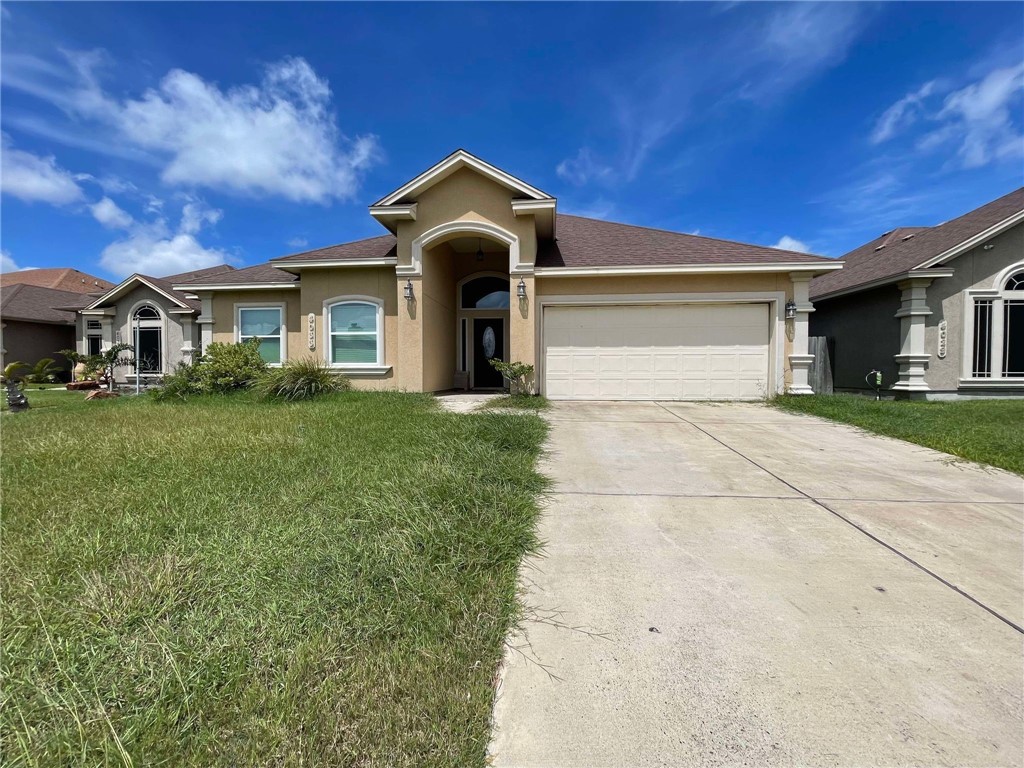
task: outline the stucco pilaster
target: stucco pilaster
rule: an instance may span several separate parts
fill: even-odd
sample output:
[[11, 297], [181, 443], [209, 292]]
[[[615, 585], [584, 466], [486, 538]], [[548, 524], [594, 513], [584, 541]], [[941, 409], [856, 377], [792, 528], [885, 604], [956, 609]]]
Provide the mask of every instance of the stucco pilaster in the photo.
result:
[[809, 354], [809, 314], [815, 310], [809, 299], [809, 287], [812, 275], [807, 273], [797, 272], [790, 274], [793, 290], [793, 300], [796, 306], [796, 317], [786, 322], [792, 327], [791, 352], [788, 357], [791, 374], [791, 378], [787, 390], [788, 394], [813, 394], [809, 381], [809, 370], [815, 358]]
[[901, 306], [894, 316], [900, 319], [900, 354], [893, 356], [899, 367], [898, 380], [891, 388], [896, 391], [913, 392], [929, 391], [929, 387], [925, 380], [925, 373], [931, 355], [926, 352], [925, 340], [926, 318], [932, 314], [927, 304], [927, 288], [934, 279], [929, 277], [916, 277], [898, 283], [897, 287], [901, 292]]
[[[537, 332], [535, 279], [533, 275], [521, 275], [517, 280], [514, 275], [510, 282], [510, 325], [509, 329], [510, 341], [510, 361], [526, 363], [532, 365], [537, 369], [536, 350], [536, 336]], [[521, 279], [526, 291], [525, 298], [518, 298], [518, 286]], [[532, 382], [535, 389], [538, 382]]]

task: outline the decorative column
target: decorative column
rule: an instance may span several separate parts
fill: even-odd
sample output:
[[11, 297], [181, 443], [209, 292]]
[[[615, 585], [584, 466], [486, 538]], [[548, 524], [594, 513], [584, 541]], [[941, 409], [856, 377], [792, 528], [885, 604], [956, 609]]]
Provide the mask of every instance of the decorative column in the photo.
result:
[[114, 317], [109, 315], [103, 315], [100, 319], [102, 339], [101, 344], [101, 350], [105, 351], [111, 348], [115, 342], [114, 333]]
[[930, 277], [914, 277], [898, 283], [897, 288], [901, 290], [901, 306], [895, 315], [900, 321], [901, 351], [893, 357], [899, 367], [898, 378], [892, 389], [898, 392], [925, 392], [930, 390], [924, 377], [931, 355], [925, 352], [925, 336], [926, 318], [932, 314], [926, 303], [926, 289], [934, 279]]
[[197, 352], [195, 347], [193, 319], [192, 315], [181, 315], [180, 319], [182, 331], [183, 343], [180, 352], [183, 360], [191, 361], [192, 356]]
[[214, 322], [213, 305], [213, 294], [209, 292], [199, 294], [201, 302], [201, 314], [195, 321], [200, 327], [200, 336], [201, 346], [200, 351], [206, 350], [213, 340], [213, 326]]
[[809, 285], [813, 275], [805, 272], [789, 273], [793, 288], [793, 300], [796, 306], [796, 318], [786, 321], [792, 323], [792, 352], [789, 356], [791, 375], [791, 382], [787, 391], [791, 394], [814, 394], [809, 382], [809, 371], [815, 356], [808, 354], [809, 314], [815, 310], [809, 299]]

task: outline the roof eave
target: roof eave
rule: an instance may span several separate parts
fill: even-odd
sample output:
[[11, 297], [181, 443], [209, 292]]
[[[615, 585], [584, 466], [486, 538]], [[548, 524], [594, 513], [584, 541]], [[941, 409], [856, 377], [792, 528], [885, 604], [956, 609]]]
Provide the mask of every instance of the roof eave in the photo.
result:
[[992, 226], [937, 255], [924, 261], [917, 265], [916, 269], [926, 269], [946, 262], [998, 235], [1010, 228], [1024, 221], [1024, 210], [1021, 210]]
[[252, 283], [230, 284], [199, 284], [177, 285], [173, 286], [175, 290], [188, 291], [188, 292], [205, 291], [250, 290], [273, 290], [292, 289], [300, 287], [300, 283], [297, 281], [293, 282], [281, 283]]
[[534, 275], [540, 277], [573, 277], [615, 275], [660, 275], [683, 274], [705, 274], [749, 272], [761, 273], [770, 272], [810, 272], [814, 274], [822, 274], [844, 268], [842, 263], [789, 262], [772, 262], [768, 263], [721, 263], [717, 264], [604, 266], [592, 267], [535, 267]]
[[812, 302], [822, 301], [856, 293], [901, 282], [905, 280], [919, 278], [929, 278], [938, 279], [952, 276], [956, 270], [952, 268], [931, 268], [925, 269], [917, 268], [872, 281], [820, 294], [812, 294], [810, 298]]

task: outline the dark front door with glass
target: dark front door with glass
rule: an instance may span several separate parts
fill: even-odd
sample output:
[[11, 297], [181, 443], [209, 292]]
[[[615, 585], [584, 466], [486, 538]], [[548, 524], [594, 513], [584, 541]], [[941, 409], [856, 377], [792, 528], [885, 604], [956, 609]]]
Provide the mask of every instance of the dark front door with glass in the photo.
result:
[[503, 377], [488, 361], [493, 358], [505, 360], [504, 341], [504, 320], [500, 318], [474, 318], [473, 323], [473, 387], [478, 388], [499, 388], [503, 386]]

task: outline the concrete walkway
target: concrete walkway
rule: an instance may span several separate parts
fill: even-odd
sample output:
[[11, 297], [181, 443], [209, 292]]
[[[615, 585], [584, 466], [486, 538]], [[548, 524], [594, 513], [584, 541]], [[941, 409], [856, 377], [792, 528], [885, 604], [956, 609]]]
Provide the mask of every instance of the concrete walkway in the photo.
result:
[[752, 405], [582, 403], [555, 405], [545, 471], [556, 483], [540, 526], [546, 555], [525, 564], [523, 578], [533, 618], [508, 659], [498, 694], [491, 751], [495, 766], [854, 765], [1020, 766], [1024, 760], [1024, 479], [954, 461], [947, 455], [832, 423]]

